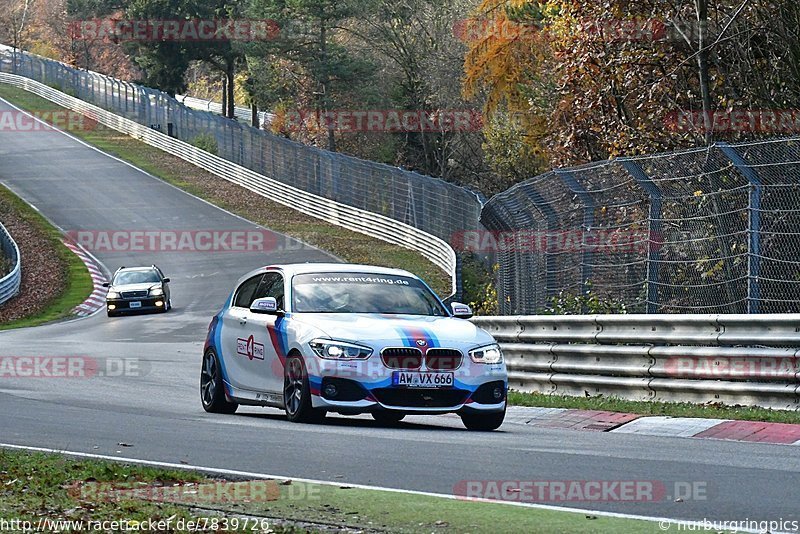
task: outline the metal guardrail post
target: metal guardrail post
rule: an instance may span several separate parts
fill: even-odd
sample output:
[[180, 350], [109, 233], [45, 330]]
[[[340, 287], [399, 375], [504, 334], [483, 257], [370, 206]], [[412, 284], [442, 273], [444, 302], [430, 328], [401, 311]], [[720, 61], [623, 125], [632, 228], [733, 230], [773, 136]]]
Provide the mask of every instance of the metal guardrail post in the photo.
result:
[[748, 260], [747, 297], [747, 312], [752, 314], [759, 313], [759, 304], [761, 299], [759, 282], [761, 258], [760, 247], [761, 212], [761, 203], [763, 184], [758, 174], [735, 149], [726, 143], [720, 142], [716, 144], [726, 156], [749, 182], [748, 207]]
[[[580, 200], [584, 204], [583, 227], [581, 240], [582, 248], [581, 271], [581, 283], [583, 295], [586, 295], [589, 290], [592, 273], [593, 252], [590, 245], [587, 241], [588, 234], [594, 225], [595, 218], [594, 215], [596, 205], [592, 196], [578, 181], [573, 172], [566, 170], [556, 170], [555, 174], [560, 177], [569, 188]], [[587, 313], [587, 307], [585, 301], [582, 300], [582, 313]]]
[[647, 265], [647, 313], [658, 313], [659, 303], [658, 283], [659, 279], [659, 270], [660, 250], [663, 239], [661, 230], [662, 208], [662, 195], [660, 190], [637, 162], [626, 158], [621, 158], [617, 160], [623, 167], [646, 192], [650, 198], [650, 205], [648, 217], [649, 227], [649, 241]]

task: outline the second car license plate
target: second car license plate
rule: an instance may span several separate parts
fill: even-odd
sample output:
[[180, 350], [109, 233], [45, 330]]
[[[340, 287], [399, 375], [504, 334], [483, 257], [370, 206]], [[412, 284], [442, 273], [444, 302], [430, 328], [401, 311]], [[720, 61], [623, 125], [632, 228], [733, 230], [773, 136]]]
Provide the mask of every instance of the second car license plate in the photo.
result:
[[449, 387], [453, 386], [453, 372], [401, 372], [397, 371], [392, 373], [392, 384], [395, 386], [404, 386], [424, 388], [428, 388]]
[[140, 301], [134, 301], [129, 303], [129, 307], [132, 308], [141, 308], [142, 304]]

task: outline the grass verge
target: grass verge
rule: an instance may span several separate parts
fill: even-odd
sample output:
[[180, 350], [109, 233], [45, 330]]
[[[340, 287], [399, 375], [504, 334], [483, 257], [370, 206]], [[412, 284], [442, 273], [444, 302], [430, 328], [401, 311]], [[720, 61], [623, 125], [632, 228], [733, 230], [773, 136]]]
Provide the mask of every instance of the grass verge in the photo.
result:
[[[21, 294], [5, 304], [2, 308], [9, 307], [0, 312], [0, 330], [35, 326], [68, 316], [73, 308], [83, 302], [93, 289], [93, 283], [88, 271], [82, 260], [63, 245], [61, 232], [53, 226], [39, 213], [5, 187], [0, 186], [0, 205], [27, 229], [26, 238], [35, 242], [22, 241], [15, 238], [21, 251], [23, 266], [23, 282]], [[27, 299], [26, 303], [19, 305], [22, 309], [3, 322], [6, 313], [19, 304], [19, 299]], [[50, 272], [45, 272], [41, 277], [34, 274], [35, 270], [42, 268]], [[54, 283], [44, 288], [39, 284], [49, 284], [52, 280]], [[36, 263], [26, 265], [27, 260]], [[34, 253], [39, 253], [40, 257], [35, 257]]]
[[719, 403], [707, 404], [677, 403], [646, 401], [633, 401], [610, 397], [595, 396], [591, 397], [580, 397], [551, 395], [510, 391], [508, 398], [510, 404], [521, 406], [591, 410], [599, 410], [657, 416], [730, 419], [781, 423], [800, 424], [800, 411], [786, 411], [744, 406], [730, 406]]
[[[310, 244], [349, 262], [371, 264], [405, 269], [424, 278], [439, 295], [446, 296], [450, 294], [450, 280], [443, 271], [415, 252], [329, 224], [268, 200], [145, 143], [97, 124], [93, 129], [83, 128], [73, 129], [69, 133], [119, 158], [124, 160], [173, 185], [247, 219]], [[49, 101], [20, 89], [0, 83], [0, 97], [25, 110], [39, 112], [60, 111], [64, 109]]]
[[318, 531], [336, 532], [449, 533], [487, 532], [639, 533], [660, 531], [656, 523], [531, 508], [383, 491], [281, 481], [240, 481], [233, 483], [186, 471], [174, 471], [102, 461], [75, 460], [62, 456], [0, 449], [0, 519], [37, 522], [43, 519], [79, 521], [165, 521], [172, 517], [171, 527], [160, 532], [180, 532], [186, 530], [177, 528], [179, 521], [201, 521], [210, 517], [233, 526], [233, 518], [252, 520], [245, 530], [249, 531], [256, 520], [268, 522], [273, 533]]

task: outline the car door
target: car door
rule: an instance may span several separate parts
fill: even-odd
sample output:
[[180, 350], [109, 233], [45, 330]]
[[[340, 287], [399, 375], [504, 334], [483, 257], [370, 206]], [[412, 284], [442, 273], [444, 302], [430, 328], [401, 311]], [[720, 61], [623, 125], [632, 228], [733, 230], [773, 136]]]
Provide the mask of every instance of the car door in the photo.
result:
[[264, 363], [264, 350], [266, 338], [266, 330], [250, 321], [251, 315], [249, 308], [255, 296], [264, 275], [259, 274], [244, 281], [236, 290], [231, 307], [223, 314], [222, 321], [221, 343], [225, 365], [228, 377], [234, 387], [254, 391], [261, 390], [261, 380], [259, 370]]
[[[249, 312], [248, 323], [257, 337], [264, 346], [263, 354], [264, 358], [257, 370], [261, 380], [259, 390], [274, 393], [280, 393], [283, 389], [283, 360], [285, 356], [286, 337], [284, 333], [283, 323], [286, 319], [280, 315]], [[284, 279], [281, 273], [276, 271], [265, 273], [253, 299], [271, 297], [276, 298], [278, 310], [284, 310]]]
[[156, 269], [160, 277], [162, 283], [162, 287], [164, 292], [164, 305], [166, 306], [171, 305], [171, 293], [169, 284], [171, 280], [165, 276], [163, 272], [160, 268], [156, 267]]

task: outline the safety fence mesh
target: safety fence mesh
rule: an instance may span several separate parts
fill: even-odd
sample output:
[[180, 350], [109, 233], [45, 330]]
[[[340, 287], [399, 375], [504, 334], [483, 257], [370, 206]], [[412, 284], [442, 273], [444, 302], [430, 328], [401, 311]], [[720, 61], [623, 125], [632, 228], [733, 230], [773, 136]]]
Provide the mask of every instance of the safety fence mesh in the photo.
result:
[[800, 312], [800, 137], [729, 145], [721, 142], [707, 148], [632, 158], [624, 158], [546, 173], [521, 183], [491, 199], [484, 208], [481, 221], [490, 231], [499, 256], [498, 291], [502, 314], [529, 314], [543, 311], [657, 313], [771, 313]]

